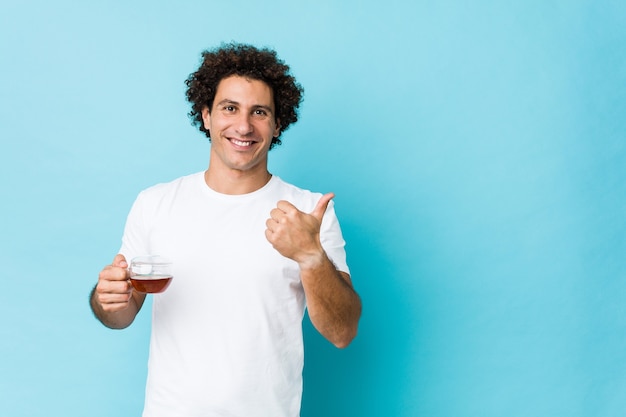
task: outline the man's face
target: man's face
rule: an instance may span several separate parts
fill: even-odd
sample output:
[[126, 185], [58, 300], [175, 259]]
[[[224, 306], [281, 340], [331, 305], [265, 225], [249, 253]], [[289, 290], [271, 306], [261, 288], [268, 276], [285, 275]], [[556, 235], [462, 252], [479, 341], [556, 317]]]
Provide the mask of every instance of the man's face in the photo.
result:
[[202, 112], [204, 127], [210, 131], [211, 139], [211, 164], [218, 164], [212, 168], [242, 171], [253, 173], [257, 171], [265, 174], [267, 169], [267, 154], [273, 138], [279, 135], [280, 128], [276, 120], [273, 93], [270, 87], [262, 81], [250, 79], [239, 76], [231, 76], [220, 80], [211, 111], [207, 107]]

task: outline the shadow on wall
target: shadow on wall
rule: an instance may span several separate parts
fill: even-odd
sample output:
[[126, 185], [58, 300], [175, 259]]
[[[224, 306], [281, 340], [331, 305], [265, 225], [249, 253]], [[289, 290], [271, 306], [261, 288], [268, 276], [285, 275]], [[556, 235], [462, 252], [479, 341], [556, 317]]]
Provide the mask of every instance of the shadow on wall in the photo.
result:
[[348, 246], [348, 259], [356, 290], [362, 298], [363, 310], [357, 338], [345, 350], [337, 349], [315, 330], [307, 316], [304, 321], [305, 356], [304, 387], [302, 417], [326, 417], [402, 415], [413, 395], [410, 382], [412, 369], [416, 369], [415, 339], [419, 329], [417, 303], [409, 300], [412, 291], [404, 287], [407, 277], [402, 274], [396, 260], [385, 254], [382, 240], [386, 238], [375, 234], [371, 227], [345, 224], [343, 230]]

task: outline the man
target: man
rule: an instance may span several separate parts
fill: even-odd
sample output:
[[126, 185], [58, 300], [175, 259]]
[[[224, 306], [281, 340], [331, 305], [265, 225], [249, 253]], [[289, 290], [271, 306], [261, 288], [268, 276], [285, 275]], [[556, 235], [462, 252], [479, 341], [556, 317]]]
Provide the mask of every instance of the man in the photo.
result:
[[146, 295], [135, 291], [129, 282], [128, 263], [134, 256], [152, 254], [164, 256], [173, 262], [173, 282], [164, 293], [153, 296], [152, 329], [144, 417], [237, 416], [296, 417], [300, 411], [303, 361], [302, 322], [305, 306], [316, 329], [338, 348], [346, 347], [356, 335], [361, 309], [360, 299], [352, 287], [344, 249], [344, 243], [332, 202], [333, 194], [320, 195], [298, 188], [269, 173], [267, 165], [268, 151], [280, 141], [280, 136], [296, 119], [303, 91], [274, 51], [241, 44], [230, 44], [204, 52], [201, 67], [187, 79], [187, 97], [192, 105], [190, 116], [211, 142], [208, 170], [141, 191], [129, 213], [119, 254], [101, 271], [90, 301], [95, 315], [106, 327], [124, 328], [130, 325], [143, 305]]

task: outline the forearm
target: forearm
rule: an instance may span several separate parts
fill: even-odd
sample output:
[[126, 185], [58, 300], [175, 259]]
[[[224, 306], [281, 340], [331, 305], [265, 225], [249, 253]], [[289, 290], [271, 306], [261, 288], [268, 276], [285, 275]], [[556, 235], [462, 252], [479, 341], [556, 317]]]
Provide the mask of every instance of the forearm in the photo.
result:
[[133, 322], [143, 303], [143, 299], [133, 292], [128, 302], [128, 305], [125, 309], [113, 311], [106, 309], [98, 300], [96, 294], [96, 288], [94, 287], [90, 294], [90, 306], [93, 313], [100, 322], [107, 327], [113, 329], [123, 329], [129, 326]]
[[361, 312], [361, 300], [353, 288], [348, 274], [338, 271], [335, 266], [323, 252], [316, 261], [301, 265], [301, 277], [307, 301], [307, 306], [310, 319], [317, 330], [332, 343], [339, 348], [344, 348], [351, 342], [356, 335]]

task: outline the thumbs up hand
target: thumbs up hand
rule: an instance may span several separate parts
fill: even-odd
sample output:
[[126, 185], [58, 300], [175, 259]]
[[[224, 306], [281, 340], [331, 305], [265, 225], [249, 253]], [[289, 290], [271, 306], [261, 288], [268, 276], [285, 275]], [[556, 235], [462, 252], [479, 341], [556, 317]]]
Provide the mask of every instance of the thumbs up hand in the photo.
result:
[[311, 213], [305, 213], [297, 209], [293, 204], [282, 200], [277, 203], [277, 207], [270, 212], [270, 217], [266, 222], [266, 237], [276, 250], [284, 256], [298, 262], [302, 268], [310, 268], [321, 262], [324, 257], [324, 252], [320, 240], [320, 229], [323, 217], [330, 201], [334, 197], [334, 193], [329, 193], [322, 196]]

